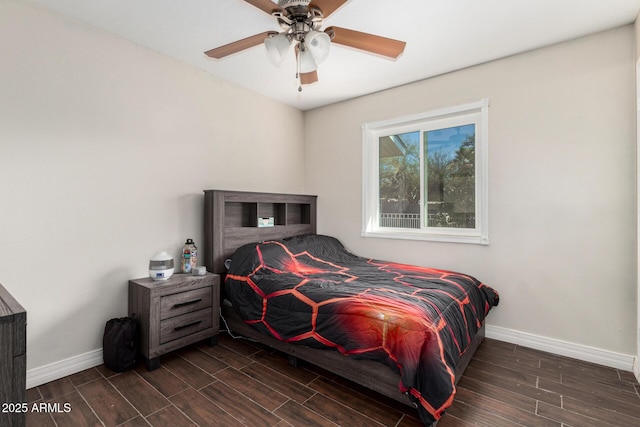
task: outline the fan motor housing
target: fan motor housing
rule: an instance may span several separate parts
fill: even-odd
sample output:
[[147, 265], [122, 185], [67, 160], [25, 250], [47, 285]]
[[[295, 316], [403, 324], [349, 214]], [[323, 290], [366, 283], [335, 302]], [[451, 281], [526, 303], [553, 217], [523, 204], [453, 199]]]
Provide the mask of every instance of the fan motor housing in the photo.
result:
[[323, 19], [322, 11], [315, 7], [309, 8], [310, 0], [280, 0], [278, 3], [282, 10], [272, 13], [277, 19], [279, 25], [290, 33], [294, 39], [300, 41], [307, 32], [311, 30], [318, 30], [321, 28]]
[[302, 6], [306, 7], [310, 4], [311, 0], [279, 0], [278, 2], [278, 6], [284, 9], [285, 9], [292, 6]]

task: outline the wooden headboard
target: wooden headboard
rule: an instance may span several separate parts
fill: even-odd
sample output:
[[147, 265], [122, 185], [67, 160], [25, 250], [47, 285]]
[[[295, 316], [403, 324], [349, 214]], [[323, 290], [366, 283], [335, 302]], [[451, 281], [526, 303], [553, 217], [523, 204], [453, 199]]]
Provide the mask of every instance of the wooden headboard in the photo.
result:
[[[205, 234], [204, 253], [204, 262], [208, 271], [224, 275], [226, 271], [224, 261], [232, 256], [237, 248], [248, 243], [274, 239], [280, 239], [299, 235], [316, 233], [316, 196], [287, 194], [214, 190], [205, 190], [204, 225]], [[272, 221], [273, 225], [268, 224]]]

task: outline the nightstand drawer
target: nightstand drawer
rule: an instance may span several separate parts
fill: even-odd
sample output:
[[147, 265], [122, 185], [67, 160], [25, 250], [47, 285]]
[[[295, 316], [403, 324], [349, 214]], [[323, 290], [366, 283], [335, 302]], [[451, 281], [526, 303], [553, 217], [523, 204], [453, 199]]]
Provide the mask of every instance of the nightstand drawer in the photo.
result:
[[160, 302], [160, 319], [162, 320], [207, 308], [212, 306], [212, 290], [211, 286], [206, 287], [184, 292], [174, 294], [161, 297]]
[[171, 318], [160, 322], [160, 345], [212, 327], [212, 307]]

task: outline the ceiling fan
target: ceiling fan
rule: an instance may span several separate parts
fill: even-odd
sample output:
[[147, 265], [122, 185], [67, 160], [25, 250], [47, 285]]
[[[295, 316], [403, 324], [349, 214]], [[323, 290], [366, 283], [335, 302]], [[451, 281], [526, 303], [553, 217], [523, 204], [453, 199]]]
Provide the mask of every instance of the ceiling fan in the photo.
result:
[[250, 4], [275, 17], [278, 23], [284, 30], [283, 32], [267, 31], [210, 50], [204, 53], [209, 57], [218, 59], [264, 43], [268, 58], [278, 67], [284, 60], [291, 45], [295, 46], [297, 70], [296, 75], [300, 82], [299, 91], [303, 90], [301, 86], [318, 82], [317, 67], [328, 56], [330, 44], [335, 43], [394, 59], [403, 53], [406, 42], [334, 26], [321, 30], [324, 20], [349, 0], [278, 0], [277, 4], [270, 0], [243, 0]]

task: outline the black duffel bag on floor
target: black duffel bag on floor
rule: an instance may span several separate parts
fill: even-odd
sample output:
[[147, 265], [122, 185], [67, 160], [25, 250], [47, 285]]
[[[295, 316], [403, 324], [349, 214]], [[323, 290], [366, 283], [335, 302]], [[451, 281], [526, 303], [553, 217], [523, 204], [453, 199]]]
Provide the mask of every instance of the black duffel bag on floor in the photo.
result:
[[105, 366], [111, 370], [117, 372], [122, 372], [131, 369], [135, 367], [138, 348], [138, 323], [133, 317], [123, 317], [109, 320], [106, 324], [103, 337], [103, 358]]

